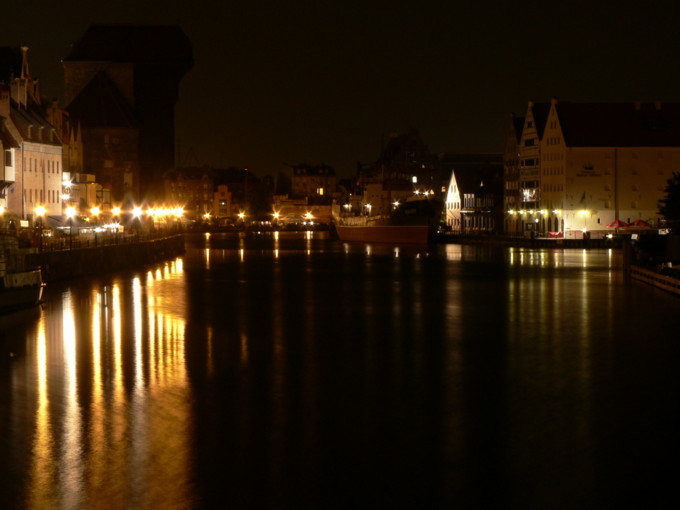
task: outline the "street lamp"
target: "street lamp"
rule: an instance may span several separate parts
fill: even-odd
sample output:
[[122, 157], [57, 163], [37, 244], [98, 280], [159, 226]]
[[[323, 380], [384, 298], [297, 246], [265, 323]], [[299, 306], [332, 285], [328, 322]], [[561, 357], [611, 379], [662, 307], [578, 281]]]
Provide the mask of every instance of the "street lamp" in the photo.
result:
[[90, 209], [92, 215], [95, 219], [95, 225], [93, 226], [94, 240], [95, 248], [97, 245], [97, 239], [98, 217], [101, 211], [99, 207], [95, 206]]
[[37, 227], [39, 239], [39, 251], [42, 251], [43, 244], [42, 237], [42, 218], [45, 214], [46, 210], [44, 206], [38, 205], [35, 209], [35, 213], [37, 217]]
[[76, 209], [72, 206], [68, 206], [65, 211], [65, 213], [68, 219], [69, 229], [69, 249], [73, 250], [73, 235], [72, 226], [73, 218], [76, 213]]

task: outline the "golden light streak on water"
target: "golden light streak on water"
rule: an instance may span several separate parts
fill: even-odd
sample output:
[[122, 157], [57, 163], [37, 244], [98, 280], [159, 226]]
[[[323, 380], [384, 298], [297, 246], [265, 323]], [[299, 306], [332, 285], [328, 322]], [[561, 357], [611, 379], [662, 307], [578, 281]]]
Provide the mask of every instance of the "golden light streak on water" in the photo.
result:
[[208, 326], [207, 329], [207, 355], [206, 366], [208, 375], [212, 376], [214, 373], [214, 362], [213, 351], [214, 353], [213, 343], [214, 331], [212, 327]]
[[247, 333], [241, 333], [240, 340], [240, 353], [241, 361], [243, 364], [247, 364], [248, 360], [248, 338], [246, 334]]
[[91, 311], [92, 337], [92, 392], [91, 415], [89, 434], [90, 449], [88, 486], [91, 493], [99, 492], [106, 483], [106, 458], [103, 446], [106, 442], [106, 432], [105, 428], [106, 418], [106, 407], [103, 388], [104, 384], [102, 366], [102, 339], [103, 329], [102, 316], [107, 319], [109, 310], [106, 300], [106, 294], [108, 290], [105, 286], [102, 291], [94, 292], [94, 305]]
[[[458, 261], [462, 260], [462, 245], [450, 244], [446, 244], [445, 249], [446, 259], [450, 261]], [[511, 254], [514, 254], [514, 251], [511, 251]]]
[[36, 360], [35, 364], [37, 380], [37, 409], [35, 419], [35, 435], [32, 448], [32, 455], [28, 496], [29, 494], [28, 508], [45, 508], [55, 500], [56, 490], [54, 483], [54, 479], [56, 467], [54, 460], [52, 430], [49, 412], [49, 406], [50, 402], [48, 393], [47, 380], [48, 374], [47, 345], [44, 317], [42, 317], [38, 325]]
[[306, 231], [305, 234], [305, 239], [306, 253], [309, 257], [310, 256], [312, 252], [312, 244], [313, 232], [311, 231]]
[[113, 339], [113, 358], [114, 362], [113, 371], [114, 406], [120, 408], [124, 403], [123, 373], [122, 362], [122, 310], [120, 290], [119, 284], [114, 283], [112, 287], [111, 310], [111, 315]]
[[61, 466], [60, 481], [63, 508], [75, 508], [80, 504], [81, 492], [81, 485], [84, 474], [82, 451], [82, 436], [80, 406], [78, 396], [77, 338], [72, 295], [68, 292], [64, 294], [62, 316], [62, 334], [64, 361], [65, 383], [65, 413], [63, 437], [64, 450], [61, 454], [60, 464]]
[[144, 389], [143, 358], [142, 345], [143, 341], [142, 300], [142, 291], [140, 278], [136, 277], [133, 281], [132, 293], [134, 325], [134, 347], [135, 359], [134, 363], [135, 371], [135, 391], [136, 395], [141, 395]]

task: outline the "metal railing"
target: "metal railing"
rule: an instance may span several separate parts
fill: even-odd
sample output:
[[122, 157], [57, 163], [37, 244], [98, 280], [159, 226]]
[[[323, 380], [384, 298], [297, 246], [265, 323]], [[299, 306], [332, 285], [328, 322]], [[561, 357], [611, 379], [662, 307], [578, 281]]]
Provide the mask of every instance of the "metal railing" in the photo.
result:
[[126, 232], [92, 232], [82, 233], [74, 230], [73, 234], [67, 233], [42, 231], [42, 235], [40, 229], [23, 229], [17, 230], [1, 229], [0, 233], [9, 234], [17, 237], [21, 249], [31, 249], [37, 252], [51, 252], [83, 249], [114, 245], [131, 244], [164, 238], [182, 233], [182, 228], [169, 228], [167, 229], [137, 230]]

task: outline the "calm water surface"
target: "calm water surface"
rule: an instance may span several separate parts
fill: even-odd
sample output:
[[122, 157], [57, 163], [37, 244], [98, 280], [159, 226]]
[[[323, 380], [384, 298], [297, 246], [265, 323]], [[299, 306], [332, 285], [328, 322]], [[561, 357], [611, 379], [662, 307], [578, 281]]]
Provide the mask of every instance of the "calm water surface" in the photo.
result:
[[633, 498], [645, 498], [645, 508], [661, 508], [660, 502], [676, 494], [680, 448], [678, 411], [680, 299], [621, 277], [619, 252], [476, 247], [453, 245], [419, 248], [343, 245], [315, 232], [242, 238], [232, 234], [189, 237], [186, 256], [152, 268], [49, 286], [44, 308], [0, 318], [0, 507], [46, 509], [381, 508], [619, 508]]

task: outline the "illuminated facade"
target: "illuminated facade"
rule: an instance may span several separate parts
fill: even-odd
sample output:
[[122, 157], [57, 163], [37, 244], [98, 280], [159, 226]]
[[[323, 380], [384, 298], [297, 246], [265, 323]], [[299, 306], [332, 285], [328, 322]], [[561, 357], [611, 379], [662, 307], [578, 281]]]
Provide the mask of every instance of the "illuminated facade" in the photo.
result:
[[454, 232], [475, 233], [487, 233], [494, 232], [500, 228], [497, 220], [499, 215], [498, 203], [500, 202], [500, 172], [495, 171], [493, 166], [485, 169], [469, 170], [452, 170], [446, 194], [445, 203], [446, 223]]
[[581, 238], [586, 231], [595, 238], [612, 231], [605, 226], [617, 219], [626, 222], [642, 220], [652, 225], [658, 224], [657, 204], [663, 193], [667, 181], [680, 165], [680, 105], [656, 103], [584, 104], [559, 102], [553, 98], [545, 115], [536, 122], [535, 105], [530, 103], [518, 149], [520, 164], [520, 206], [506, 209], [506, 226], [518, 225], [517, 232], [525, 233], [533, 229], [539, 232], [563, 232], [566, 238]]
[[0, 74], [0, 141], [3, 153], [1, 178], [0, 203], [10, 214], [22, 220], [34, 220], [36, 215], [36, 208], [44, 206], [44, 215], [61, 215], [62, 163], [62, 143], [57, 132], [47, 119], [41, 104], [38, 81], [30, 75], [27, 58], [28, 47], [20, 48], [0, 48], [0, 60], [4, 74]]
[[232, 194], [227, 185], [219, 184], [214, 194], [214, 201], [211, 215], [216, 218], [218, 222], [225, 222], [231, 218], [232, 214]]

